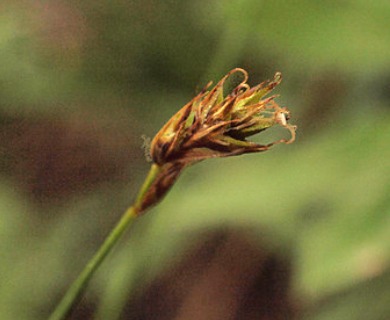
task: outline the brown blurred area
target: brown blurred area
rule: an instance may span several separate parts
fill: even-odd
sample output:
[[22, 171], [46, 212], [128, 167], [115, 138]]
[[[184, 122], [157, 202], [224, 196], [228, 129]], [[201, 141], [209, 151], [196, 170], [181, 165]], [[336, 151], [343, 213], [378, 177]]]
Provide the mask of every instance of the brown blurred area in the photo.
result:
[[105, 117], [103, 113], [98, 114], [84, 111], [61, 115], [40, 115], [30, 116], [2, 114], [0, 127], [1, 171], [15, 181], [21, 191], [26, 193], [34, 203], [39, 204], [52, 205], [67, 201], [73, 196], [94, 191], [104, 184], [118, 182], [126, 183], [133, 178], [130, 164], [136, 164], [144, 160], [141, 148], [142, 140], [137, 134], [134, 123], [129, 117], [128, 113], [121, 118], [120, 112], [113, 116]]
[[[181, 259], [172, 265], [147, 286], [141, 288], [128, 297], [128, 302], [119, 319], [146, 320], [199, 320], [203, 319], [222, 320], [254, 320], [271, 320], [294, 319], [298, 314], [298, 309], [290, 291], [290, 285], [292, 268], [291, 263], [287, 258], [262, 248], [251, 239], [251, 233], [243, 229], [222, 228], [215, 230], [210, 230], [197, 236], [197, 240]], [[73, 313], [71, 319], [94, 319], [94, 308], [90, 301], [84, 299]]]

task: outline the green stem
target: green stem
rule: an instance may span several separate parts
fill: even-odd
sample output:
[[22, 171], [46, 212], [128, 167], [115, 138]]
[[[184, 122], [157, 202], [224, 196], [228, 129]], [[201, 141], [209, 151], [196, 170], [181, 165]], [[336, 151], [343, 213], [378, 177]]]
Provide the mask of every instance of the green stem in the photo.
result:
[[70, 287], [49, 318], [49, 320], [61, 320], [66, 318], [69, 314], [73, 307], [80, 297], [92, 276], [108, 254], [130, 225], [132, 225], [140, 212], [139, 209], [145, 195], [160, 171], [160, 167], [155, 164], [153, 164], [141, 188], [138, 196], [133, 206], [126, 210], [114, 228], [109, 234], [94, 256], [89, 261], [77, 278]]
[[140, 190], [135, 202], [134, 206], [137, 210], [141, 207], [144, 197], [154, 181], [156, 179], [162, 168], [156, 164], [152, 164], [151, 168]]

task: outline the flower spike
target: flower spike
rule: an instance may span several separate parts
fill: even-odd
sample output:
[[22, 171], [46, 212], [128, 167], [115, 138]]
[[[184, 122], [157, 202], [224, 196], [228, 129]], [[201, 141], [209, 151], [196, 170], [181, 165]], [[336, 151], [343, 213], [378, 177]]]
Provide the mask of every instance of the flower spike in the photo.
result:
[[[272, 80], [266, 81], [251, 88], [247, 83], [248, 74], [244, 69], [235, 68], [226, 75], [210, 90], [211, 82], [194, 98], [189, 102], [170, 119], [156, 135], [152, 141], [150, 151], [151, 157], [154, 163], [161, 168], [160, 173], [151, 189], [150, 196], [146, 198], [143, 209], [159, 201], [171, 186], [185, 167], [194, 163], [210, 158], [234, 156], [246, 153], [261, 152], [270, 149], [273, 145], [283, 143], [288, 144], [294, 142], [296, 127], [288, 123], [290, 113], [287, 108], [280, 107], [275, 101], [276, 95], [265, 98], [282, 80], [281, 73], [277, 72]], [[282, 139], [263, 145], [247, 140], [251, 136], [261, 132], [276, 125], [286, 128], [290, 133], [290, 139]], [[231, 93], [224, 97], [223, 92], [225, 81], [235, 73], [241, 73], [244, 77], [241, 83], [234, 88]]]

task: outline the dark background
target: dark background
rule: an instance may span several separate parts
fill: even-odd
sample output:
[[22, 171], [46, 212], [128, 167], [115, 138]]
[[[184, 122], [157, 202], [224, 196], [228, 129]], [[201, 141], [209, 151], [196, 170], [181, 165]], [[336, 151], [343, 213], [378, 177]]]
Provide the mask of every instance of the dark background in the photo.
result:
[[386, 320], [390, 318], [390, 170], [389, 162], [390, 4], [386, 0], [298, 1], [219, 0], [179, 1], [136, 0], [132, 1], [17, 1], [3, 0], [0, 9], [0, 314], [2, 320], [45, 319], [69, 285], [99, 246], [122, 212], [131, 203], [150, 166], [145, 160], [141, 136], [152, 137], [170, 117], [210, 80], [217, 80], [235, 66], [248, 69], [251, 85], [273, 77], [276, 71], [282, 71], [284, 80], [275, 92], [281, 95], [276, 101], [292, 110], [292, 123], [299, 125], [295, 144], [277, 146], [267, 153], [207, 161], [187, 169], [165, 200], [137, 223], [100, 268], [72, 317], [76, 319], [222, 319]]

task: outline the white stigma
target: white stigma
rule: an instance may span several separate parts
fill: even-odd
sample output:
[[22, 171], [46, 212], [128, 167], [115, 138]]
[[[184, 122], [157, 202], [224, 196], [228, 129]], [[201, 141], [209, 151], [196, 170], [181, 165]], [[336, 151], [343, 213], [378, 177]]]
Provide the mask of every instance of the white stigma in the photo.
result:
[[286, 126], [287, 125], [287, 121], [286, 116], [284, 112], [278, 112], [276, 116], [276, 121], [282, 125], [282, 126]]

